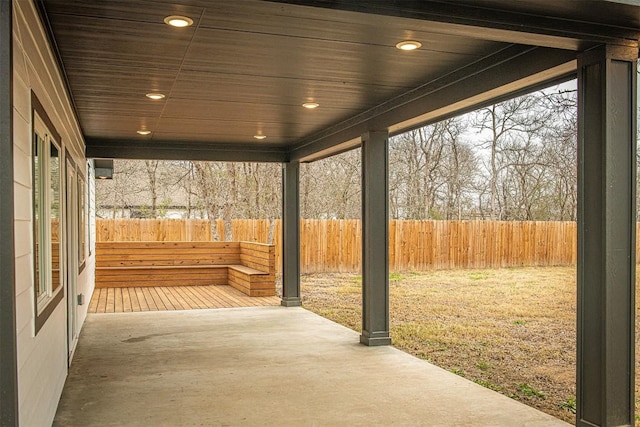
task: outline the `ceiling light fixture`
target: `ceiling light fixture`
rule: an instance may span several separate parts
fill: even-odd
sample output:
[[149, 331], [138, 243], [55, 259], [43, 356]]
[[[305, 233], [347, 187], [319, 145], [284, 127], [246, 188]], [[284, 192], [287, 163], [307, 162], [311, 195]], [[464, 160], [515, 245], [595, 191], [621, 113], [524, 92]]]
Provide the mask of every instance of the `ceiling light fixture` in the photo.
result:
[[254, 135], [254, 138], [260, 140], [262, 140], [266, 138], [266, 135], [260, 134], [256, 134], [258, 135]]
[[315, 102], [306, 102], [302, 104], [303, 107], [307, 109], [314, 109], [320, 106], [319, 105], [319, 104]]
[[171, 15], [173, 16], [168, 16], [164, 19], [164, 23], [171, 26], [176, 27], [182, 28], [183, 27], [187, 27], [193, 25], [193, 20], [190, 18], [185, 16]]
[[151, 92], [153, 93], [148, 93], [144, 96], [153, 100], [160, 100], [165, 98], [165, 95], [161, 93], [155, 92]]
[[422, 43], [418, 41], [410, 40], [405, 40], [407, 41], [403, 41], [396, 44], [396, 48], [401, 49], [399, 50], [409, 51], [417, 49], [421, 47]]
[[151, 134], [151, 131], [149, 130], [139, 130], [136, 132], [140, 135], [147, 135]]

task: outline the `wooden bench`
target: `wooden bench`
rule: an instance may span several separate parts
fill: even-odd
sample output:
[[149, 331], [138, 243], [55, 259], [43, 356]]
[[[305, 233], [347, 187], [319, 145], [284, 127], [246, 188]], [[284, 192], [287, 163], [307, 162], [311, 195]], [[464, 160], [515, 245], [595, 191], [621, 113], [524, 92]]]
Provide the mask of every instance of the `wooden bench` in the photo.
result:
[[251, 242], [98, 242], [96, 246], [96, 288], [120, 287], [155, 286], [230, 285], [250, 296], [275, 296], [275, 247], [271, 245]]

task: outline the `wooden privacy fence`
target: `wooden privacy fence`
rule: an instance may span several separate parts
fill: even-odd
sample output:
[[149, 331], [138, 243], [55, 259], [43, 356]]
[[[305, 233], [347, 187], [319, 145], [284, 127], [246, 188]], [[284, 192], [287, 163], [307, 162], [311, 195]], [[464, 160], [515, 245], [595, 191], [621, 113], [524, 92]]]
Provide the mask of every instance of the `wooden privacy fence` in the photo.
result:
[[[390, 221], [389, 236], [390, 271], [414, 271], [434, 269], [471, 268], [491, 268], [523, 266], [576, 265], [576, 222], [502, 222], [480, 221]], [[304, 273], [325, 272], [359, 272], [361, 259], [361, 226], [359, 220], [312, 220], [302, 219], [301, 224], [301, 268]], [[97, 241], [213, 241], [214, 232], [224, 240], [226, 226], [223, 220], [215, 220], [213, 227], [209, 220], [137, 219], [126, 219], [96, 221]], [[231, 220], [231, 240], [273, 243], [276, 247], [276, 265], [279, 273], [281, 264], [281, 220], [262, 220]]]
[[101, 242], [146, 241], [211, 241], [211, 225], [209, 220], [193, 219], [186, 220], [176, 219], [117, 219], [113, 220], [103, 219], [96, 219], [96, 241]]

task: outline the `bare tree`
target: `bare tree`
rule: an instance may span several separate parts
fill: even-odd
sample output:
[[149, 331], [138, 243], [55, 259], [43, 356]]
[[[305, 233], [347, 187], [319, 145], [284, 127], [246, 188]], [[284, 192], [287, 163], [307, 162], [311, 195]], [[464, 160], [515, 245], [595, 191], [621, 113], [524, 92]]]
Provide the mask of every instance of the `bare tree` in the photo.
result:
[[151, 205], [151, 209], [149, 217], [153, 218], [157, 218], [157, 210], [158, 188], [158, 165], [159, 163], [156, 159], [155, 161], [149, 160], [145, 160], [144, 164], [147, 181], [147, 189], [150, 193]]
[[139, 165], [137, 162], [128, 160], [119, 160], [114, 162], [114, 170], [113, 179], [109, 180], [96, 180], [96, 191], [95, 195], [96, 199], [97, 215], [103, 217], [110, 216], [111, 218], [124, 217], [128, 215], [129, 206], [144, 192], [144, 188], [136, 184], [139, 176]]
[[[473, 151], [461, 136], [466, 128], [466, 122], [459, 118], [453, 118], [403, 134], [391, 140], [390, 148], [390, 209], [392, 218], [405, 219], [436, 219], [456, 217], [462, 218], [462, 206], [469, 201], [462, 199], [468, 194], [476, 175], [477, 165]], [[458, 210], [456, 215], [452, 209]]]
[[459, 119], [452, 119], [446, 128], [447, 138], [448, 143], [445, 149], [443, 173], [444, 173], [445, 191], [445, 196], [443, 210], [444, 217], [447, 219], [456, 219], [461, 220], [466, 213], [471, 209], [473, 203], [470, 194], [472, 193], [478, 170], [478, 162], [471, 146], [460, 137], [466, 128], [466, 123]]
[[[398, 219], [467, 219], [574, 220], [576, 211], [576, 90], [563, 86], [524, 96], [396, 136], [390, 140], [389, 191], [390, 217]], [[281, 206], [281, 164], [192, 162], [118, 161], [113, 182], [98, 183], [96, 197], [98, 205], [110, 206], [110, 216], [140, 215], [163, 216], [167, 206], [174, 205], [183, 210], [185, 217], [223, 218], [229, 231], [231, 220], [239, 218], [279, 218]], [[301, 166], [300, 187], [301, 216], [308, 218], [359, 218], [361, 207], [361, 151], [358, 149]]]
[[526, 140], [543, 129], [550, 115], [550, 111], [545, 108], [541, 108], [543, 96], [538, 92], [513, 99], [481, 109], [472, 114], [472, 122], [480, 135], [485, 135], [477, 147], [489, 149], [489, 156], [487, 168], [489, 176], [489, 216], [490, 220], [505, 219], [509, 216], [505, 213], [505, 193], [501, 198], [498, 192], [501, 176], [509, 166], [508, 160], [504, 155], [504, 147], [512, 145], [515, 140]]
[[542, 136], [545, 146], [546, 163], [550, 170], [554, 187], [553, 194], [553, 201], [549, 203], [550, 217], [557, 220], [576, 220], [577, 206], [577, 91], [573, 89], [563, 89], [547, 93], [545, 100], [545, 106], [553, 112], [552, 120], [548, 121]]

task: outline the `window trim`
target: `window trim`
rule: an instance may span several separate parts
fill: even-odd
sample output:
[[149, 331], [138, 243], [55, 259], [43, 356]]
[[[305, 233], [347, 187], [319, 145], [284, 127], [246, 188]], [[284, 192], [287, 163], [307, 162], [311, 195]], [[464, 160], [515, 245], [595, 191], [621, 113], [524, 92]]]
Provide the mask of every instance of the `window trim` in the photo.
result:
[[[59, 277], [60, 285], [45, 301], [39, 300], [36, 289], [40, 287], [40, 282], [43, 276], [36, 262], [41, 257], [42, 253], [35, 253], [42, 250], [43, 244], [35, 245], [40, 237], [40, 232], [36, 218], [36, 207], [43, 203], [36, 204], [36, 185], [41, 179], [36, 180], [35, 156], [36, 132], [36, 116], [41, 120], [51, 134], [54, 146], [59, 149], [59, 158], [63, 159], [62, 141], [60, 136], [41, 103], [32, 90], [31, 95], [31, 136], [32, 196], [32, 214], [33, 236], [32, 243], [34, 266], [34, 278], [32, 286], [33, 293], [35, 324], [35, 335], [39, 332], [63, 298], [65, 285], [63, 270], [63, 264], [64, 254], [62, 253], [63, 233], [62, 221], [63, 215], [62, 179], [61, 174], [64, 169], [62, 160], [60, 163], [59, 186], [60, 207], [59, 234], [60, 249], [58, 253], [60, 270]], [[50, 203], [49, 197], [44, 196], [45, 202]], [[50, 220], [45, 221], [41, 219], [40, 223], [44, 225]], [[49, 238], [45, 244], [50, 243], [50, 233], [48, 233]], [[50, 228], [45, 226], [45, 230]], [[50, 151], [50, 145], [47, 146]]]
[[86, 164], [87, 168], [86, 172], [87, 180], [86, 190], [87, 206], [87, 243], [87, 258], [90, 258], [92, 255], [92, 250], [91, 239], [92, 235], [91, 212], [91, 187], [90, 183], [92, 182], [92, 162], [87, 160]]
[[76, 166], [77, 206], [74, 208], [77, 210], [78, 254], [78, 274], [82, 273], [86, 266], [86, 261], [88, 257], [88, 253], [87, 249], [88, 243], [87, 233], [88, 227], [88, 214], [86, 194], [87, 183], [85, 175], [79, 165]]

